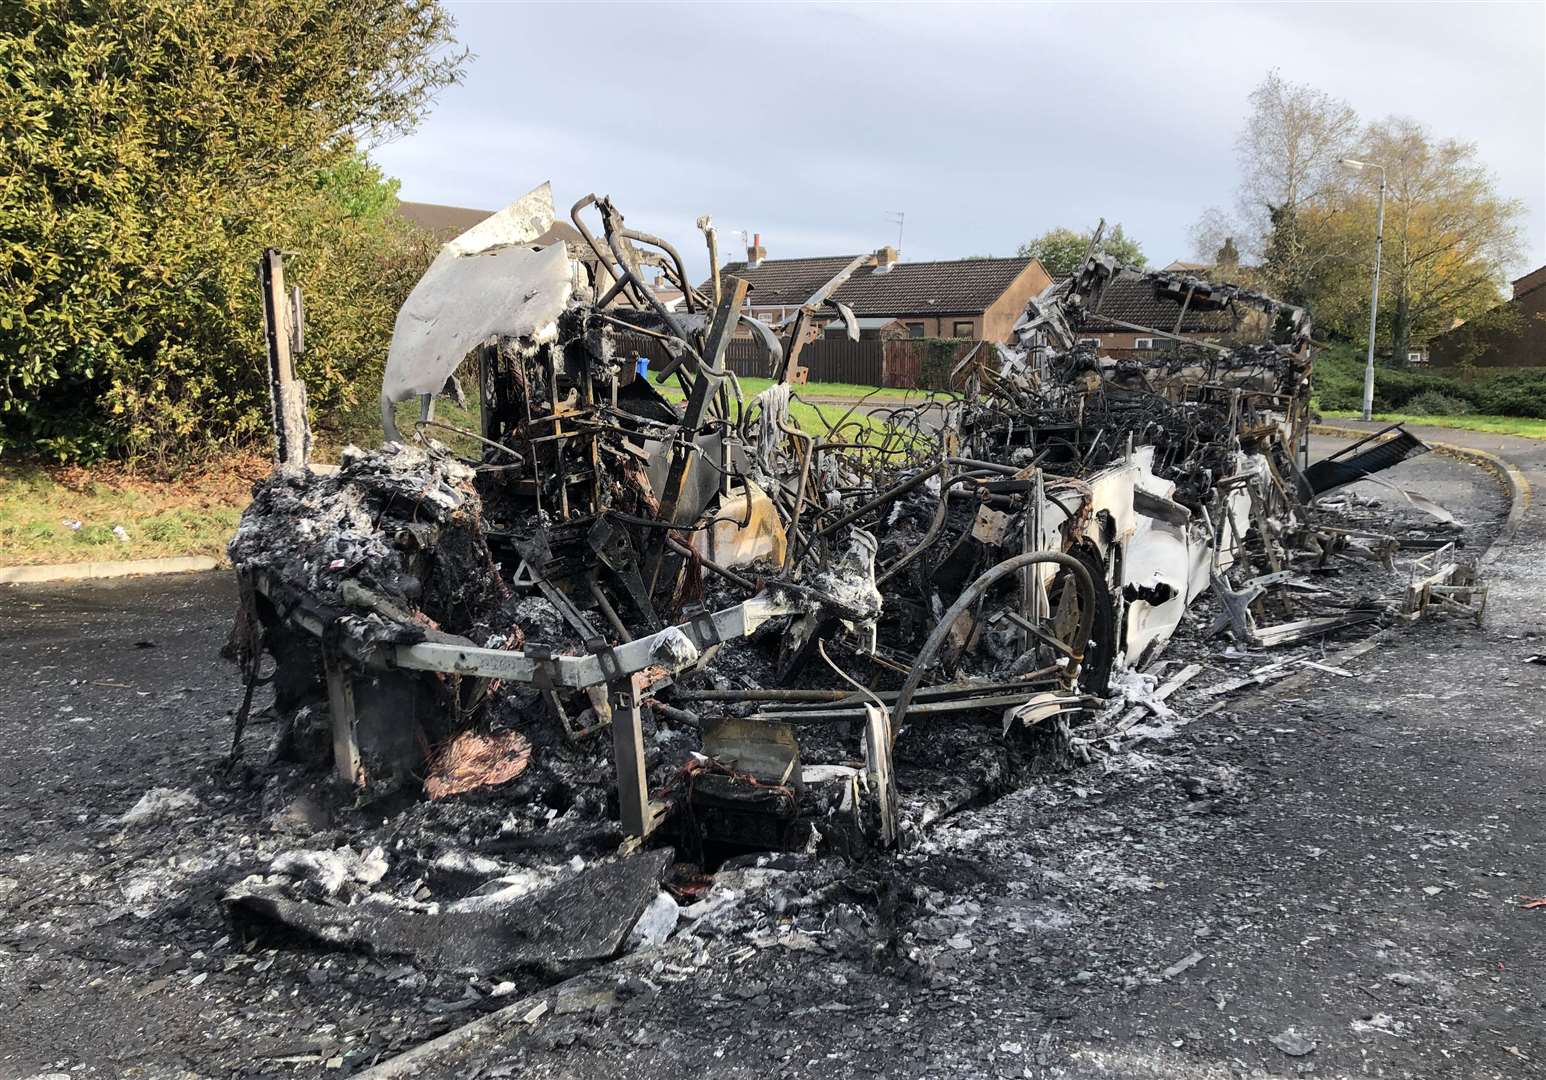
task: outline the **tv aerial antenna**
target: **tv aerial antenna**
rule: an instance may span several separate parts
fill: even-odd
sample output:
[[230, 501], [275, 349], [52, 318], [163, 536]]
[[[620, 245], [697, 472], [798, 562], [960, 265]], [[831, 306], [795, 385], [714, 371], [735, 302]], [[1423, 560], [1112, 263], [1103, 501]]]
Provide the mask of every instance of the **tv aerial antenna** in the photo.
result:
[[898, 229], [896, 247], [899, 254], [902, 250], [903, 233], [905, 221], [905, 211], [897, 210], [899, 211], [888, 211], [884, 213], [885, 219], [896, 225]]

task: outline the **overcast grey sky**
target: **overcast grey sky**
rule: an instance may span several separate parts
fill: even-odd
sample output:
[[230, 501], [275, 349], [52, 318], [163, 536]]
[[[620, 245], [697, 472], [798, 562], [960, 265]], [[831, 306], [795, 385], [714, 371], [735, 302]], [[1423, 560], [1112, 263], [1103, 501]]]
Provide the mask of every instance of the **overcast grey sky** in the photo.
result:
[[495, 209], [547, 179], [564, 209], [588, 191], [612, 195], [632, 226], [667, 237], [705, 269], [693, 221], [708, 212], [720, 229], [722, 258], [740, 257], [739, 230], [760, 231], [771, 258], [864, 251], [897, 239], [888, 211], [905, 211], [904, 259], [1013, 254], [1018, 243], [1050, 227], [1120, 220], [1156, 265], [1190, 255], [1190, 226], [1207, 205], [1233, 206], [1235, 145], [1250, 91], [1270, 68], [1348, 100], [1365, 120], [1392, 114], [1415, 116], [1435, 135], [1474, 141], [1506, 194], [1527, 203], [1526, 252], [1516, 274], [1546, 260], [1546, 4], [1289, 4], [773, 5], [452, 3], [459, 38], [474, 51], [464, 84], [446, 91], [418, 133], [374, 151], [407, 199]]

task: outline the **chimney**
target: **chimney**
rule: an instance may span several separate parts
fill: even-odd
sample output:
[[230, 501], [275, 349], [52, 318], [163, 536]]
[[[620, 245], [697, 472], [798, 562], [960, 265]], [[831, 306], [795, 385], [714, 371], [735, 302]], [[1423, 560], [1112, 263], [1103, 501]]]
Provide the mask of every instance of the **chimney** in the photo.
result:
[[1233, 274], [1239, 269], [1239, 254], [1232, 237], [1227, 237], [1222, 247], [1216, 251], [1214, 259], [1216, 269], [1225, 274]]
[[752, 245], [747, 248], [747, 256], [746, 263], [748, 269], [759, 267], [766, 257], [766, 249], [762, 246], [760, 233], [755, 233]]
[[894, 246], [886, 246], [877, 250], [874, 255], [875, 263], [874, 274], [886, 274], [899, 260], [899, 252]]

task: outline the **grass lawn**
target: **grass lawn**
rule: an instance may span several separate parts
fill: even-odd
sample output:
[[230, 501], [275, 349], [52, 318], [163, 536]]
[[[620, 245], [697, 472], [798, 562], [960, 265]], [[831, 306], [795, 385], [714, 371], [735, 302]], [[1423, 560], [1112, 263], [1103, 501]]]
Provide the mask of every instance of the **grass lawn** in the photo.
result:
[[[451, 398], [439, 397], [435, 400], [435, 423], [447, 425], [475, 435], [480, 435], [482, 430], [480, 407], [475, 396], [469, 393], [469, 408], [461, 408]], [[483, 447], [478, 440], [440, 426], [425, 426], [424, 435], [440, 442], [460, 456], [475, 459], [480, 458]], [[411, 440], [421, 413], [420, 403], [416, 399], [398, 403], [395, 410], [395, 417], [400, 434], [407, 440]], [[383, 436], [378, 423], [371, 431], [358, 434], [360, 445], [373, 448], [379, 444]], [[336, 454], [327, 460], [336, 460]]]
[[[827, 423], [837, 424], [849, 409], [849, 405], [812, 404], [794, 400], [790, 407], [790, 414], [795, 423], [812, 434], [825, 436], [828, 430]], [[436, 420], [475, 434], [481, 430], [480, 418], [476, 406], [463, 410], [447, 399], [436, 399]], [[464, 457], [479, 458], [482, 448], [477, 441], [442, 427], [426, 427], [425, 433]], [[418, 402], [405, 402], [398, 406], [396, 417], [400, 430], [405, 437], [410, 436], [419, 417]], [[860, 410], [855, 410], [848, 420], [878, 432], [884, 425]], [[679, 389], [673, 386], [657, 387], [667, 399], [678, 403], [685, 399]], [[319, 453], [318, 458], [326, 460], [336, 460], [336, 448], [331, 454]], [[768, 380], [760, 380], [765, 386]]]
[[9, 467], [0, 472], [0, 565], [97, 561], [191, 555], [224, 557], [225, 547], [250, 496], [251, 483], [270, 469], [268, 458], [254, 454], [242, 454], [211, 463], [172, 482], [156, 481], [115, 469], [48, 468], [33, 466]]
[[[887, 387], [877, 387], [835, 382], [812, 382], [795, 388], [795, 394], [809, 398], [834, 398], [855, 399], [867, 397], [872, 401], [900, 401], [904, 400], [919, 401], [932, 397], [951, 398], [959, 396], [949, 392]], [[745, 377], [739, 379], [743, 395], [748, 398], [772, 385], [772, 379]]]
[[[866, 404], [919, 403], [932, 399], [952, 399], [958, 395], [898, 388], [881, 388], [834, 382], [817, 382], [796, 388], [795, 393], [806, 401], [792, 401], [790, 411], [795, 422], [811, 433], [826, 436], [829, 424], [836, 424], [849, 410], [850, 404], [868, 396]], [[469, 400], [470, 408], [462, 409], [448, 398], [437, 397], [435, 420], [474, 433], [481, 432], [480, 414], [476, 400]], [[477, 458], [482, 450], [477, 441], [440, 427], [428, 427], [425, 433], [464, 456]], [[405, 437], [411, 434], [421, 411], [418, 400], [398, 403], [395, 413], [399, 429]], [[768, 378], [745, 377], [739, 379], [743, 400], [747, 401], [773, 384]], [[655, 383], [652, 377], [651, 384], [668, 400], [679, 403], [686, 399], [677, 382]], [[339, 447], [331, 444], [348, 439], [319, 439], [323, 444], [315, 456], [318, 460], [335, 461]], [[381, 433], [374, 428], [346, 433], [362, 445], [373, 445]], [[877, 431], [883, 428], [881, 422], [856, 409], [849, 418]], [[844, 399], [842, 405], [809, 399]]]
[[[1373, 419], [1386, 423], [1401, 423], [1506, 434], [1546, 440], [1546, 420], [1541, 419], [1488, 415], [1437, 416], [1390, 413], [1375, 413]], [[1343, 419], [1359, 419], [1362, 413], [1355, 411], [1324, 411], [1320, 414], [1328, 420]]]
[[[860, 396], [877, 388], [840, 383], [813, 383], [796, 389], [796, 396], [808, 400], [790, 400], [789, 415], [794, 424], [810, 434], [832, 441], [832, 427], [842, 425], [837, 441], [877, 443], [888, 427], [882, 418], [869, 415], [859, 404]], [[863, 404], [883, 406], [925, 402], [929, 397], [926, 393], [884, 387]], [[744, 404], [749, 404], [753, 397], [772, 384], [772, 380], [759, 378], [743, 378], [739, 380]], [[685, 399], [678, 385], [674, 382], [655, 386], [668, 401], [680, 402]], [[844, 398], [844, 402], [813, 401], [809, 398]]]
[[[186, 471], [172, 480], [152, 478], [109, 465], [90, 468], [8, 464], [0, 468], [0, 566], [120, 560], [171, 556], [208, 555], [224, 559], [226, 546], [249, 499], [252, 483], [268, 473], [273, 463], [265, 453], [236, 453]], [[379, 426], [346, 433], [317, 432], [313, 461], [336, 464], [340, 450], [351, 440], [369, 448], [380, 444]], [[478, 411], [460, 409], [451, 400], [437, 400], [436, 418], [475, 432], [479, 430]], [[476, 457], [480, 448], [474, 441], [442, 429], [428, 429], [428, 433], [460, 453]], [[404, 403], [398, 409], [399, 428], [408, 436], [419, 414], [417, 401]]]

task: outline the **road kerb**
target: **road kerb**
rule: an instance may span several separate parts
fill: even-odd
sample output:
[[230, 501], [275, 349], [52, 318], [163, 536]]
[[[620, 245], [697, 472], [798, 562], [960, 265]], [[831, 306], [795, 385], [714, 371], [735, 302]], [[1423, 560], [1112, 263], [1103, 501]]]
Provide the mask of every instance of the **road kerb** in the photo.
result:
[[222, 562], [211, 556], [179, 556], [175, 557], [0, 567], [0, 584], [25, 584], [72, 580], [84, 580], [160, 574], [198, 572], [220, 569]]

